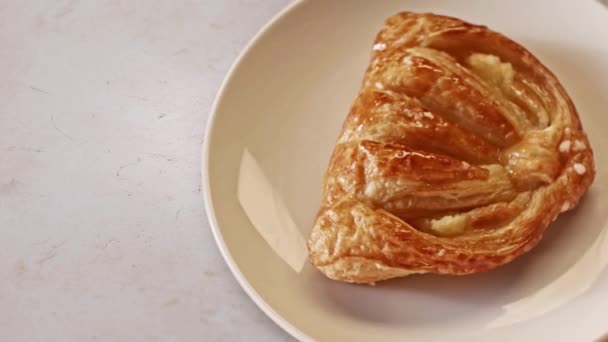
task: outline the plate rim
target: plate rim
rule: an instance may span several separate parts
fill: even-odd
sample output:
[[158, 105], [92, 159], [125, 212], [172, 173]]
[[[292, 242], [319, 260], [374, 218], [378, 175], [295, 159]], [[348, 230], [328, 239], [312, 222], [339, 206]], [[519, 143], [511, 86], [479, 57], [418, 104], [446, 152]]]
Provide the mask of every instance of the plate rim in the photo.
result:
[[204, 205], [206, 212], [208, 221], [216, 244], [222, 256], [233, 276], [244, 291], [260, 310], [282, 329], [290, 335], [300, 341], [313, 341], [313, 339], [292, 324], [275, 311], [259, 294], [253, 287], [240, 270], [228, 249], [218, 225], [214, 206], [210, 195], [209, 160], [210, 151], [211, 147], [210, 138], [217, 119], [217, 111], [220, 103], [224, 97], [225, 89], [232, 80], [236, 70], [251, 49], [269, 29], [275, 25], [278, 21], [308, 0], [295, 0], [284, 7], [260, 28], [244, 47], [230, 67], [219, 88], [210, 109], [205, 129], [202, 150], [201, 167], [201, 171]]

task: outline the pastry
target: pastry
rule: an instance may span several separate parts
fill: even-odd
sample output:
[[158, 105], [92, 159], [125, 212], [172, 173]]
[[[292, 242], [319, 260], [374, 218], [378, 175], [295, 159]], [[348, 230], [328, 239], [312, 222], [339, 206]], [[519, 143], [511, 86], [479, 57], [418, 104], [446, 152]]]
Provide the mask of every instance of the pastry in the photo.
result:
[[417, 273], [463, 275], [489, 270], [511, 261], [537, 245], [547, 227], [561, 213], [575, 207], [592, 182], [595, 174], [592, 150], [573, 103], [556, 77], [529, 51], [500, 33], [447, 16], [403, 12], [388, 18], [373, 44], [371, 61], [358, 95], [345, 121], [324, 179], [322, 200], [308, 243], [310, 262], [329, 278], [352, 283], [371, 283]]

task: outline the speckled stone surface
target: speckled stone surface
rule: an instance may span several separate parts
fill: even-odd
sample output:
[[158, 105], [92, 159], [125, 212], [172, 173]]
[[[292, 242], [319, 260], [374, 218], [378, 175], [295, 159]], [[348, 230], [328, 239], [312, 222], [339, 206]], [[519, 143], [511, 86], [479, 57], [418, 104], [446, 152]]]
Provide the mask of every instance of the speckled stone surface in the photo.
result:
[[167, 1], [151, 0], [107, 1], [25, 1], [4, 1], [0, 5], [0, 99], [0, 314], [0, 341], [287, 341], [292, 340], [262, 313], [238, 286], [222, 259], [212, 237], [203, 206], [200, 182], [200, 153], [203, 133], [213, 98], [230, 65], [254, 33], [290, 0]]

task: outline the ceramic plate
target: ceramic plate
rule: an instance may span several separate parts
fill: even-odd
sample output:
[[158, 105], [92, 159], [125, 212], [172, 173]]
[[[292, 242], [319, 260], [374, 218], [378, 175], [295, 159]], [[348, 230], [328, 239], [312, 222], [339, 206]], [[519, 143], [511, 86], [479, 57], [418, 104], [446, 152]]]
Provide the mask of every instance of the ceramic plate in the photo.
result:
[[[282, 12], [256, 36], [235, 64], [218, 95], [208, 127], [204, 151], [203, 179], [208, 216], [220, 250], [243, 289], [275, 322], [298, 339], [332, 341], [420, 341], [497, 341], [518, 340], [591, 341], [608, 332], [608, 272], [604, 267], [608, 261], [608, 111], [608, 10], [594, 0], [574, 1], [410, 1], [406, 0], [362, 1], [299, 1]], [[420, 275], [381, 283], [375, 287], [350, 285], [328, 280], [307, 263], [304, 246], [320, 200], [321, 180], [342, 123], [357, 92], [369, 59], [371, 43], [386, 17], [402, 10], [434, 12], [489, 26], [526, 46], [558, 76], [575, 102], [595, 152], [597, 179], [577, 210], [562, 215], [549, 229], [539, 247], [510, 264], [487, 273], [460, 277]]]

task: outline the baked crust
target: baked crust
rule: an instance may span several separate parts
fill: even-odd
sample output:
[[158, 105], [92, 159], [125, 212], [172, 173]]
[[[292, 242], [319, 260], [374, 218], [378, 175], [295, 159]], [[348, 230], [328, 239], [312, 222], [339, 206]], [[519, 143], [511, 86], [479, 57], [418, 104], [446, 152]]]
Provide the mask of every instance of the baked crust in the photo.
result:
[[403, 12], [388, 18], [374, 43], [372, 57], [359, 93], [346, 119], [325, 176], [321, 205], [308, 242], [310, 261], [329, 278], [354, 283], [370, 283], [416, 273], [431, 273], [461, 275], [485, 271], [507, 263], [536, 246], [548, 225], [561, 213], [575, 207], [592, 182], [595, 174], [592, 151], [572, 101], [556, 77], [526, 49], [499, 33], [446, 16]]

